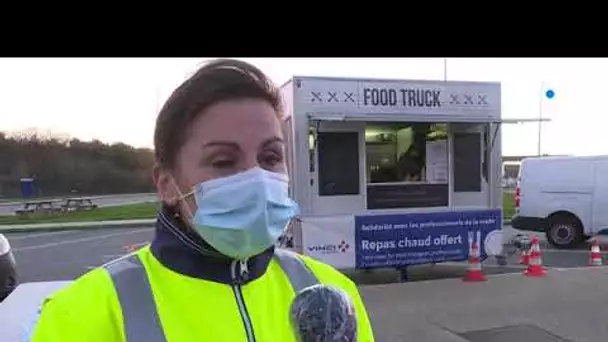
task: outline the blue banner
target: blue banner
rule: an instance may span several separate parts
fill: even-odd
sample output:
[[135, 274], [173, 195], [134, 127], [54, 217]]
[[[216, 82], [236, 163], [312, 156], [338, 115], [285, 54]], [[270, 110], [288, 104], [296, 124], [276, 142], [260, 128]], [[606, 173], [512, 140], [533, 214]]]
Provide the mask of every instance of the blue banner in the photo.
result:
[[[485, 210], [483, 211], [470, 211], [377, 215], [355, 216], [356, 268], [370, 268], [400, 266], [467, 260], [469, 252], [469, 232], [479, 244], [481, 251], [481, 258], [485, 259], [487, 249], [497, 250], [502, 244], [502, 210]], [[477, 241], [478, 233], [481, 239]]]

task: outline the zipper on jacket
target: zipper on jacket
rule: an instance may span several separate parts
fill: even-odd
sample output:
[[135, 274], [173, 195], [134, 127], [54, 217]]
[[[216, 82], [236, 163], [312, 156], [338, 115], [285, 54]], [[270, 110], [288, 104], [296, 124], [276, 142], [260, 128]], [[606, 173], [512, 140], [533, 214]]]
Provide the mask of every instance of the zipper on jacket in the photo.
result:
[[231, 275], [233, 282], [232, 287], [246, 332], [248, 342], [254, 342], [256, 341], [251, 320], [248, 313], [243, 296], [242, 289], [242, 285], [248, 280], [249, 276], [247, 260], [234, 260], [231, 265]]

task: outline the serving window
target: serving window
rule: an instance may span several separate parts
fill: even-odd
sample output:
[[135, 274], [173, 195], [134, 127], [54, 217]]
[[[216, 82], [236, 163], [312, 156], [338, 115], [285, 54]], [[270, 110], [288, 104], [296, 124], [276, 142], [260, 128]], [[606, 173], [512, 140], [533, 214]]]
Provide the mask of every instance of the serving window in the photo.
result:
[[423, 208], [430, 207], [446, 207], [449, 203], [449, 191], [448, 180], [449, 176], [447, 124], [425, 123], [367, 123], [365, 130], [365, 142], [367, 205], [368, 209]]

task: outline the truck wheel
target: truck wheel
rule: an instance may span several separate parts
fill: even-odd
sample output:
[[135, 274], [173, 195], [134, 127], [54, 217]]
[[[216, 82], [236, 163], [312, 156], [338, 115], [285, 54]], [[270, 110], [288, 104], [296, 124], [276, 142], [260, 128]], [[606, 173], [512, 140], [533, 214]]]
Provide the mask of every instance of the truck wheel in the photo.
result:
[[547, 239], [551, 245], [558, 249], [568, 249], [573, 248], [581, 244], [584, 240], [583, 229], [582, 225], [578, 219], [572, 215], [564, 214], [557, 214], [548, 218], [548, 223], [546, 233]]

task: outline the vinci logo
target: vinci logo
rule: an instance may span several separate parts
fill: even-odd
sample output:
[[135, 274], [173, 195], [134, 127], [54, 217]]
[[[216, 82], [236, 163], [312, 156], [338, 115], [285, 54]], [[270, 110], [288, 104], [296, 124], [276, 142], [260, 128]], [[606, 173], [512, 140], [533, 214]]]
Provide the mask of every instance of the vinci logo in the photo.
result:
[[307, 247], [307, 248], [310, 252], [314, 252], [326, 254], [344, 253], [350, 248], [349, 244], [343, 240], [338, 244], [333, 244], [315, 245]]

